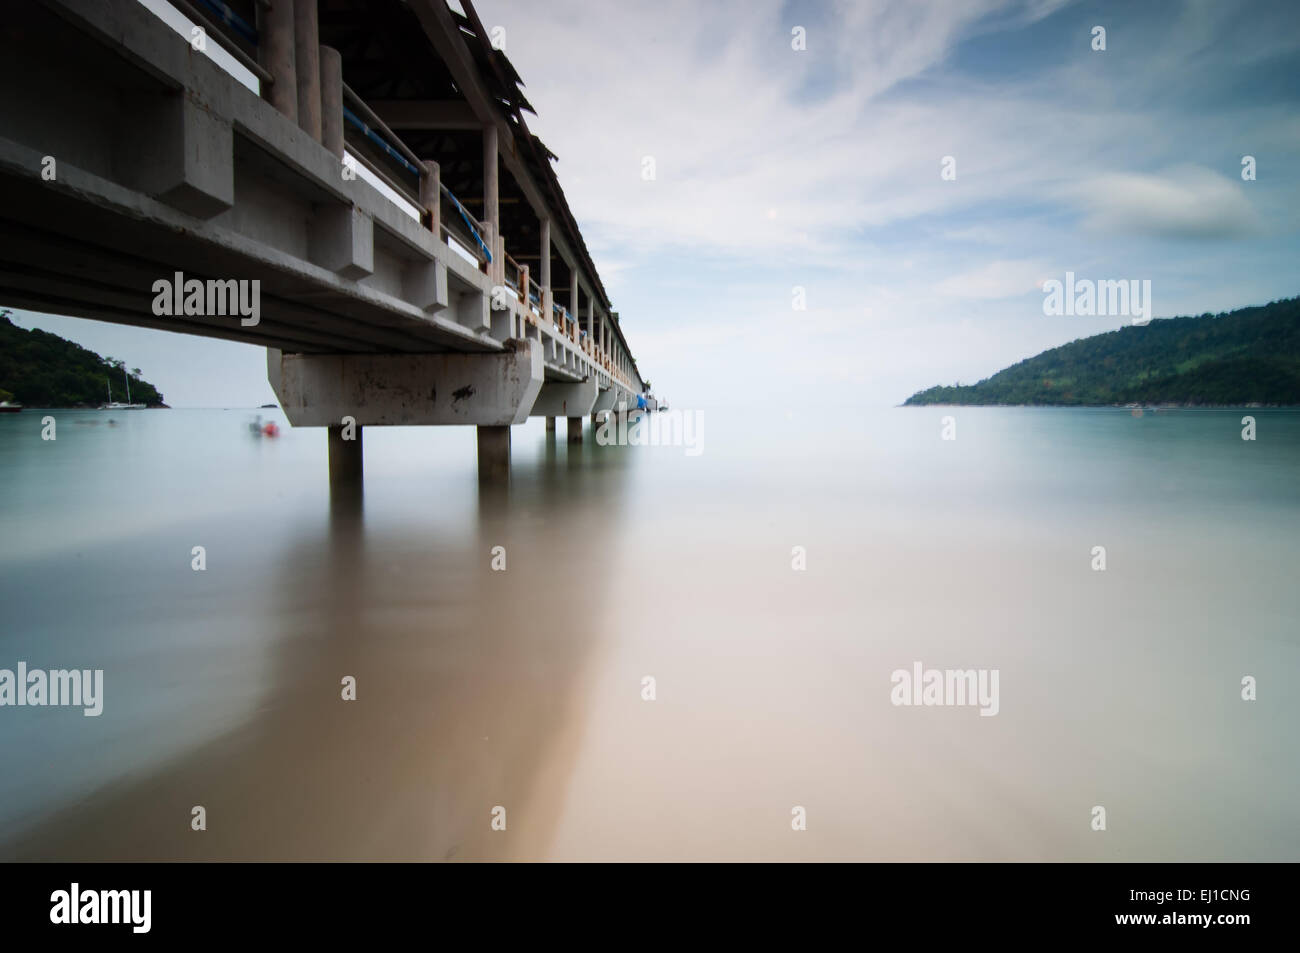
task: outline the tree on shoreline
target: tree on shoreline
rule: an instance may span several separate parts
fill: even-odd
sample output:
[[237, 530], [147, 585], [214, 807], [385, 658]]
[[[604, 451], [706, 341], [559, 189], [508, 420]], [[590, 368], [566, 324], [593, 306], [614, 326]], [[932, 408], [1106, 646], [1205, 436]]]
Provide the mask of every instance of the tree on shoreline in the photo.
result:
[[[0, 311], [0, 390], [11, 394], [9, 399], [30, 407], [98, 407], [107, 397], [106, 381], [120, 380], [126, 361], [100, 355], [58, 336], [38, 329], [26, 330], [15, 326], [9, 319], [7, 311]], [[139, 368], [134, 368], [131, 377], [131, 400], [153, 407], [164, 406], [163, 397], [154, 386], [139, 378]]]
[[1254, 404], [1300, 406], [1300, 297], [1226, 313], [1159, 320], [1083, 338], [1028, 358], [973, 385], [937, 386], [915, 393], [904, 404], [1099, 406], [1135, 403], [1222, 406]]

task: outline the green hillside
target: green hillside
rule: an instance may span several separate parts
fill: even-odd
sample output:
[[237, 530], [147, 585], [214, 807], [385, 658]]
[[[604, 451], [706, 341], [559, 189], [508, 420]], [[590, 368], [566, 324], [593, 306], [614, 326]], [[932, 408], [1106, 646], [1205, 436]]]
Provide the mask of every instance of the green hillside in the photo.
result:
[[[0, 400], [11, 400], [29, 407], [98, 407], [108, 399], [107, 382], [112, 382], [114, 400], [126, 401], [124, 362], [104, 358], [70, 341], [41, 330], [26, 330], [13, 325], [5, 312], [0, 312]], [[153, 386], [138, 377], [138, 370], [132, 369], [130, 384], [132, 401], [154, 407], [164, 406], [163, 397]]]
[[1015, 364], [974, 385], [936, 386], [912, 395], [904, 405], [951, 404], [978, 405], [1120, 405], [1143, 402], [1195, 406], [1263, 404], [1268, 405], [1300, 405], [1300, 297], [1225, 313], [1151, 321], [1147, 326], [1130, 326], [1066, 344]]

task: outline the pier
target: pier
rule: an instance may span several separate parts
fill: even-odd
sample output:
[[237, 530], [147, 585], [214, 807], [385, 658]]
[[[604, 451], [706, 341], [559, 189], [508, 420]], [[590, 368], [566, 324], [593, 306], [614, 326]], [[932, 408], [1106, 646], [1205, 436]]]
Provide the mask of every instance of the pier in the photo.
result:
[[[510, 429], [531, 417], [566, 418], [568, 440], [582, 441], [583, 422], [650, 396], [551, 164], [554, 157], [528, 126], [520, 79], [467, 0], [461, 13], [442, 0], [177, 0], [171, 5], [195, 24], [188, 39], [135, 0], [42, 0], [6, 9], [0, 86], [0, 300], [14, 307], [251, 343], [266, 348], [268, 378], [291, 425], [327, 429], [331, 485], [361, 481], [364, 426], [477, 426], [479, 478], [494, 483], [509, 478]], [[203, 284], [202, 306], [186, 307], [182, 288], [154, 290], [177, 275]], [[228, 288], [240, 307], [209, 307], [214, 291]], [[218, 45], [234, 64], [223, 69], [205, 51]]]

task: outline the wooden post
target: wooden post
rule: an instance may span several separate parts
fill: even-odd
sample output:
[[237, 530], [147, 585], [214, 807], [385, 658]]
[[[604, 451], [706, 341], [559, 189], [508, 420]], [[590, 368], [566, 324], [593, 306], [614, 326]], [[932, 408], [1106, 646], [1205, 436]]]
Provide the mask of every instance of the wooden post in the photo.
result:
[[546, 217], [539, 222], [540, 238], [540, 263], [539, 267], [540, 305], [544, 313], [548, 315], [553, 315], [551, 290], [550, 219]]
[[294, 0], [294, 6], [297, 118], [300, 128], [318, 142], [322, 141], [322, 105], [320, 81], [319, 41], [317, 0]]
[[320, 115], [321, 143], [341, 160], [344, 155], [344, 131], [341, 54], [333, 48], [322, 46], [318, 52], [319, 62], [321, 111]]
[[436, 239], [440, 239], [440, 166], [435, 160], [423, 160], [423, 173], [420, 180], [420, 201], [423, 208], [422, 222], [434, 233]]
[[498, 191], [499, 187], [498, 132], [496, 125], [490, 122], [483, 129], [483, 144], [484, 223], [491, 231], [493, 240], [486, 243], [495, 257], [496, 247], [495, 240], [500, 234], [499, 204]]
[[295, 40], [295, 17], [293, 0], [273, 0], [259, 18], [260, 39], [258, 51], [261, 64], [272, 76], [271, 88], [263, 93], [274, 108], [293, 121], [297, 122], [298, 98]]
[[570, 266], [570, 274], [571, 276], [568, 309], [576, 321], [581, 322], [581, 314], [579, 298], [579, 289], [577, 272], [576, 268]]

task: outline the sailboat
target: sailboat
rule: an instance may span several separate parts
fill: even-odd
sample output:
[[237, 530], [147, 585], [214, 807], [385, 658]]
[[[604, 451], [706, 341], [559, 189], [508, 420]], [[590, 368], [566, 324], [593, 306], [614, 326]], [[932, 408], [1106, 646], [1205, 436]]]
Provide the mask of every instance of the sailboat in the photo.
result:
[[117, 402], [113, 401], [111, 393], [111, 382], [105, 381], [108, 385], [108, 402], [99, 409], [104, 410], [146, 409], [146, 405], [142, 403], [130, 403], [129, 376], [124, 366], [124, 375], [126, 379], [127, 399], [126, 403]]

